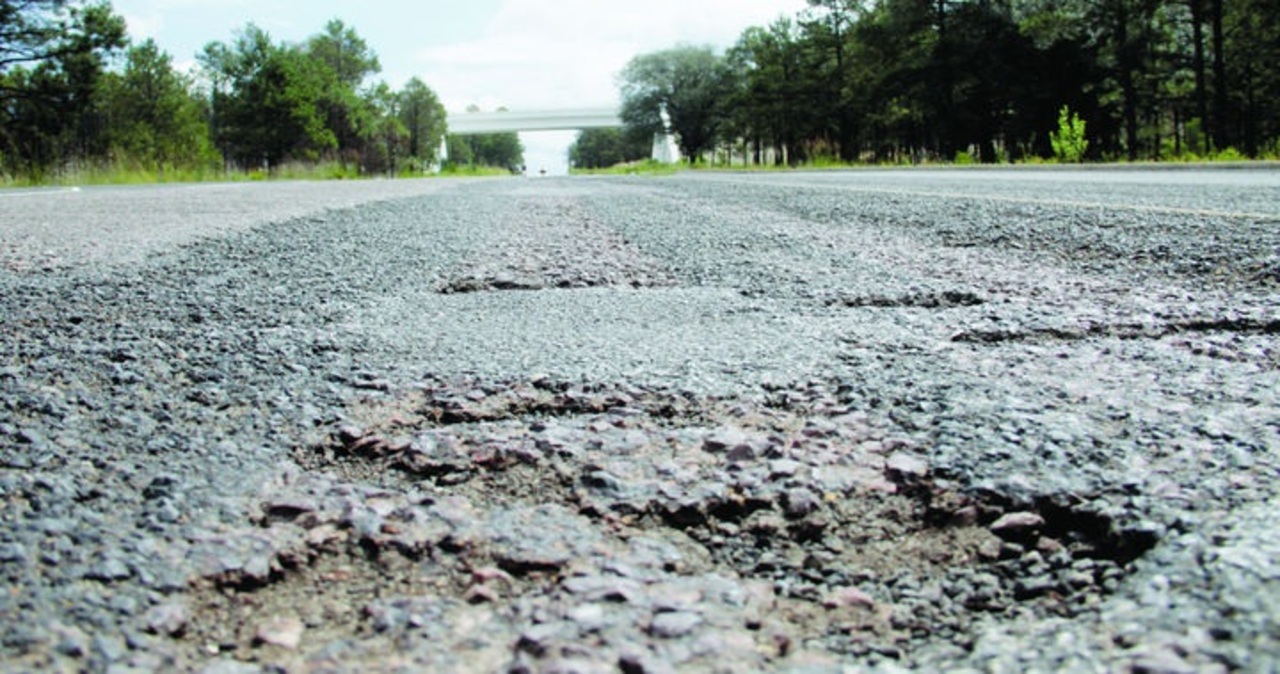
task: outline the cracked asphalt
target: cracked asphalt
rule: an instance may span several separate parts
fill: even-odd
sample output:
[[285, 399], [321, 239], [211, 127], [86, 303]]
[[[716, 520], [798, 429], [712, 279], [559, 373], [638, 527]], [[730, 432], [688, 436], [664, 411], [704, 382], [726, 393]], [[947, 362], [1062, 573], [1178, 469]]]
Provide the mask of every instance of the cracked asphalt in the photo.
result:
[[1280, 170], [1263, 169], [970, 169], [758, 174], [697, 172], [661, 177], [259, 184], [0, 192], [0, 576], [0, 666], [9, 671], [1003, 671], [1274, 671], [1280, 667], [1280, 350]]

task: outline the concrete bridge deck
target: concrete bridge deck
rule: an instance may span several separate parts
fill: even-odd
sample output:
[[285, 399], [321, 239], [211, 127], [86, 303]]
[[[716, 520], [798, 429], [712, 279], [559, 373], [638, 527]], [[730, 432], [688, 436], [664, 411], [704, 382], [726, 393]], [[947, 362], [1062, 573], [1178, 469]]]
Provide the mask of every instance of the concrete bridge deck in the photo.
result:
[[499, 133], [527, 131], [555, 131], [621, 127], [625, 125], [614, 107], [587, 108], [525, 111], [450, 113], [447, 119], [449, 134], [463, 134]]

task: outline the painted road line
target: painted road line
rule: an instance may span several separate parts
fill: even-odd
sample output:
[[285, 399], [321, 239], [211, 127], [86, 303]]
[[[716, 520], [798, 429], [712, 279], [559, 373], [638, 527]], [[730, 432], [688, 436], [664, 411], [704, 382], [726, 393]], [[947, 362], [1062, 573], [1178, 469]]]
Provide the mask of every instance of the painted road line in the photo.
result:
[[79, 193], [82, 189], [78, 187], [70, 187], [68, 188], [45, 189], [36, 191], [29, 191], [11, 192], [0, 190], [0, 198], [16, 198], [45, 196], [74, 193]]

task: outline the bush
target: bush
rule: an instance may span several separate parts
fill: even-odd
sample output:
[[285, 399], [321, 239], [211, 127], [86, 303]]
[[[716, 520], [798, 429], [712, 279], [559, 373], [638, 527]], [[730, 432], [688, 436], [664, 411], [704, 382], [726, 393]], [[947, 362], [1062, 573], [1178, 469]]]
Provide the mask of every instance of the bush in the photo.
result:
[[1082, 161], [1088, 148], [1088, 141], [1086, 137], [1086, 122], [1064, 105], [1060, 110], [1058, 120], [1058, 131], [1050, 133], [1050, 141], [1056, 158], [1061, 162], [1076, 163]]
[[1210, 160], [1217, 162], [1233, 162], [1246, 161], [1248, 158], [1233, 147], [1228, 147], [1213, 154]]

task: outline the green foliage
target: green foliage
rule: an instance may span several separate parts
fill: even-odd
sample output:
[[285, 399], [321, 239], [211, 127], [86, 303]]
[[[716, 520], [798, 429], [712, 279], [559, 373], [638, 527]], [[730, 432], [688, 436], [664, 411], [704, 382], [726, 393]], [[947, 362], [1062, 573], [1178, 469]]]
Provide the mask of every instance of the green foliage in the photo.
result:
[[266, 32], [251, 24], [237, 38], [233, 46], [211, 44], [205, 48], [206, 69], [218, 69], [210, 74], [212, 80], [229, 84], [229, 91], [216, 98], [214, 113], [219, 119], [218, 138], [224, 152], [240, 166], [272, 169], [289, 160], [316, 160], [339, 148], [338, 133], [349, 133], [349, 128], [333, 129], [332, 107], [339, 105], [335, 90], [336, 74], [325, 62], [310, 57], [301, 49], [274, 43]]
[[323, 32], [314, 36], [308, 40], [305, 50], [308, 56], [326, 65], [339, 85], [346, 90], [355, 91], [368, 77], [381, 71], [379, 60], [363, 38], [339, 19], [332, 19], [326, 25]]
[[446, 177], [487, 177], [510, 176], [511, 170], [501, 167], [471, 164], [462, 165], [450, 161], [445, 164], [440, 171], [440, 175]]
[[[1280, 4], [1270, 0], [1013, 0], [810, 0], [806, 10], [763, 27], [749, 27], [724, 57], [714, 114], [703, 123], [720, 145], [745, 148], [752, 163], [803, 165], [826, 153], [841, 160], [891, 164], [953, 161], [961, 150], [982, 164], [1056, 157], [1050, 134], [1064, 142], [1064, 162], [1093, 157], [1162, 159], [1210, 155], [1212, 148], [1237, 147], [1246, 158], [1262, 156], [1280, 140]], [[634, 104], [628, 123], [653, 130], [657, 104], [703, 88], [700, 84], [672, 86], [675, 59], [662, 52], [638, 57], [623, 75], [623, 99]], [[1054, 125], [1063, 103], [1088, 121], [1088, 136]]]
[[[149, 40], [130, 47], [113, 71], [106, 67], [113, 52], [125, 45], [123, 20], [112, 14], [108, 4], [55, 0], [0, 0], [0, 178], [43, 181], [120, 182], [273, 177], [348, 178], [371, 174], [421, 175], [436, 165], [447, 117], [434, 92], [416, 77], [398, 92], [383, 82], [366, 84], [380, 69], [377, 56], [355, 30], [336, 18], [302, 44], [280, 43], [251, 23], [225, 42], [210, 42], [197, 57], [202, 73], [194, 79], [174, 69], [172, 58]], [[482, 160], [516, 163], [522, 151], [513, 133], [510, 138], [482, 140]]]
[[[316, 105], [325, 126], [333, 135], [337, 159], [344, 164], [355, 159], [365, 166], [385, 170], [389, 157], [385, 156], [386, 129], [381, 126], [385, 115], [379, 115], [375, 109], [377, 101], [368, 95], [361, 95], [359, 88], [368, 77], [380, 71], [378, 57], [355, 31], [336, 18], [326, 24], [324, 31], [310, 38], [300, 50], [310, 62], [316, 65], [319, 78]], [[322, 149], [321, 156], [333, 154]]]
[[413, 78], [405, 86], [398, 96], [396, 102], [397, 117], [407, 133], [406, 144], [406, 151], [409, 157], [423, 165], [430, 165], [439, 160], [439, 149], [446, 132], [446, 111], [434, 92], [418, 78]]
[[68, 2], [60, 0], [0, 0], [0, 161], [0, 172], [40, 179], [65, 165], [106, 151], [100, 134], [94, 132], [101, 127], [100, 113], [96, 108], [95, 92], [103, 76], [107, 59], [125, 43], [125, 22], [105, 3]]
[[959, 166], [964, 166], [976, 164], [976, 161], [972, 154], [963, 150], [956, 153], [952, 164]]
[[571, 173], [575, 175], [636, 175], [653, 176], [672, 175], [680, 171], [679, 165], [663, 163], [652, 159], [646, 159], [622, 163], [600, 168], [572, 168]]
[[29, 184], [49, 184], [83, 186], [94, 185], [130, 185], [198, 182], [229, 179], [222, 171], [220, 166], [157, 166], [145, 167], [133, 162], [119, 162], [67, 167], [55, 177]]
[[821, 135], [819, 112], [812, 107], [817, 98], [806, 94], [806, 88], [820, 86], [815, 82], [807, 82], [801, 73], [806, 73], [810, 50], [796, 24], [783, 17], [766, 28], [748, 28], [726, 56], [730, 78], [725, 134], [751, 141], [757, 164], [764, 161], [764, 147], [774, 148], [774, 163], [795, 165], [804, 161], [807, 153], [805, 139]]
[[108, 73], [98, 89], [106, 119], [106, 138], [116, 163], [133, 167], [144, 174], [153, 173], [162, 177], [165, 172], [215, 168], [221, 166], [221, 158], [211, 144], [203, 100], [194, 93], [190, 80], [173, 70], [171, 57], [160, 50], [153, 41], [148, 40], [127, 50], [125, 67], [122, 73]]
[[1210, 160], [1216, 162], [1235, 162], [1244, 161], [1249, 158], [1233, 147], [1228, 147], [1210, 156]]
[[1089, 143], [1086, 136], [1086, 122], [1076, 114], [1070, 111], [1067, 106], [1063, 106], [1058, 113], [1058, 129], [1050, 134], [1050, 140], [1055, 157], [1060, 161], [1070, 163], [1077, 163], [1082, 161], [1087, 151]]
[[[689, 162], [820, 167], [867, 163], [901, 165], [938, 162], [1077, 161], [1083, 158], [1230, 161], [1280, 154], [1280, 3], [1270, 0], [808, 0], [800, 13], [746, 31], [722, 57], [709, 48], [683, 46], [635, 57], [621, 75], [626, 135], [583, 135], [575, 148], [575, 164], [600, 165], [646, 156], [663, 108]], [[202, 76], [188, 79], [152, 41], [128, 47], [124, 23], [105, 0], [0, 0], [0, 179], [6, 183], [66, 179], [119, 181], [296, 175], [343, 178], [365, 175], [420, 175], [438, 163], [447, 118], [434, 91], [415, 78], [398, 91], [372, 79], [381, 69], [376, 54], [354, 28], [335, 18], [301, 44], [278, 43], [251, 23], [226, 42], [211, 42], [198, 57]], [[515, 133], [448, 139], [453, 166], [497, 166], [504, 172], [522, 163], [523, 150]]]
[[283, 180], [335, 180], [356, 179], [360, 177], [359, 169], [351, 165], [334, 161], [307, 162], [299, 161], [292, 161], [279, 166], [267, 175], [271, 178]]
[[633, 134], [650, 137], [664, 130], [661, 111], [665, 110], [670, 119], [670, 131], [675, 133], [680, 151], [692, 165], [706, 152], [714, 147], [724, 114], [724, 102], [729, 92], [730, 75], [726, 63], [708, 47], [681, 46], [672, 49], [638, 56], [631, 60], [621, 73], [623, 106], [621, 116]]
[[448, 160], [445, 164], [446, 168], [469, 167], [487, 167], [503, 169], [509, 172], [518, 172], [522, 167], [524, 162], [523, 155], [524, 149], [517, 133], [491, 133], [487, 134], [459, 135], [452, 134], [447, 137]]
[[635, 133], [625, 133], [620, 129], [606, 129], [587, 129], [580, 132], [569, 151], [570, 165], [575, 168], [588, 169], [598, 169], [645, 159], [652, 153], [651, 140], [646, 139]]

